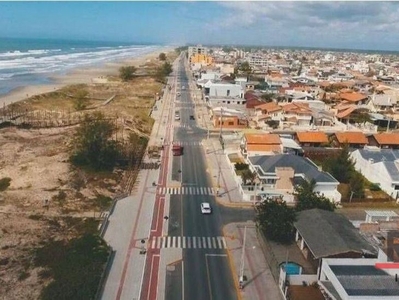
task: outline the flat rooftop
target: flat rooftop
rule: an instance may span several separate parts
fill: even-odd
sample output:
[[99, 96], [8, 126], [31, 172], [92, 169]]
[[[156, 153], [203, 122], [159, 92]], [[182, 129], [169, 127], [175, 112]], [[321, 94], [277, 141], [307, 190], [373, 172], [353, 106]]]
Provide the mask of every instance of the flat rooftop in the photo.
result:
[[399, 282], [395, 282], [395, 278], [382, 270], [375, 268], [375, 266], [347, 265], [330, 265], [331, 270], [334, 272], [337, 278], [348, 295], [353, 296], [399, 296]]

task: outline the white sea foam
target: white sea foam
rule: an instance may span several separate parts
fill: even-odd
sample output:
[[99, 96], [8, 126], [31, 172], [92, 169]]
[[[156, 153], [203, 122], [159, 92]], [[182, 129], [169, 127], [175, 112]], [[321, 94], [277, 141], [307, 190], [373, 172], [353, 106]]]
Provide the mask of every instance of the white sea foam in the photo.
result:
[[16, 51], [12, 52], [0, 53], [0, 66], [0, 76], [5, 73], [9, 75], [11, 73], [16, 76], [22, 73], [30, 73], [35, 74], [48, 72], [54, 70], [60, 70], [67, 69], [79, 66], [94, 64], [109, 61], [122, 59], [135, 56], [155, 50], [158, 46], [147, 46], [141, 47], [134, 46], [130, 47], [119, 47], [115, 48], [105, 47], [97, 48], [92, 51], [73, 52], [66, 53], [60, 49], [52, 50], [30, 50], [26, 52], [22, 52]]

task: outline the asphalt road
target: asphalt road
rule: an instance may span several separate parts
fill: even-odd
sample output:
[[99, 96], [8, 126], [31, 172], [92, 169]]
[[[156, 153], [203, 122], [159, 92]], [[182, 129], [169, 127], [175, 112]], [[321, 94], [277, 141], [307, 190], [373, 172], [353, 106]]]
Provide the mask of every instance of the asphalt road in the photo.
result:
[[[215, 247], [211, 242], [223, 236], [222, 229], [224, 225], [230, 222], [239, 222], [253, 219], [254, 212], [250, 210], [226, 208], [218, 205], [213, 195], [185, 195], [171, 195], [170, 204], [168, 235], [189, 237], [196, 240], [198, 244], [192, 244], [190, 249], [183, 249], [183, 261], [176, 268], [182, 272], [180, 276], [171, 271], [167, 274], [166, 299], [170, 300], [179, 299], [202, 300], [206, 299], [221, 300], [237, 299], [237, 293], [229, 264], [227, 253], [225, 247]], [[182, 62], [179, 73], [180, 80], [179, 87], [185, 86], [181, 91], [181, 95], [175, 103], [176, 110], [180, 112], [181, 121], [175, 121], [174, 141], [184, 143], [184, 155], [173, 158], [172, 176], [173, 180], [181, 181], [182, 187], [200, 188], [212, 186], [212, 182], [206, 169], [206, 156], [200, 143], [206, 136], [206, 131], [196, 126], [196, 120], [190, 120], [190, 115], [194, 115], [194, 104], [190, 97], [189, 85]], [[200, 208], [201, 202], [209, 202], [213, 210], [212, 215], [202, 215]], [[202, 241], [201, 247], [198, 240]], [[181, 290], [177, 287], [181, 284]]]

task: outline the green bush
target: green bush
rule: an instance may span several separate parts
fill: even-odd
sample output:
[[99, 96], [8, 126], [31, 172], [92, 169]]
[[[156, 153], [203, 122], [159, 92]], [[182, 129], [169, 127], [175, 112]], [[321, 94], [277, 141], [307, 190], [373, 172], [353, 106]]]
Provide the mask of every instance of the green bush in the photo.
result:
[[119, 69], [119, 74], [120, 78], [124, 81], [128, 81], [134, 78], [135, 74], [136, 70], [137, 71], [136, 67], [132, 66], [124, 66]]
[[235, 167], [236, 171], [242, 171], [248, 169], [249, 169], [249, 165], [245, 163], [235, 163]]
[[5, 178], [0, 179], [0, 191], [4, 191], [10, 186], [11, 178], [7, 177], [3, 177]]
[[372, 183], [369, 188], [371, 191], [381, 191], [381, 189], [379, 185], [375, 183]]

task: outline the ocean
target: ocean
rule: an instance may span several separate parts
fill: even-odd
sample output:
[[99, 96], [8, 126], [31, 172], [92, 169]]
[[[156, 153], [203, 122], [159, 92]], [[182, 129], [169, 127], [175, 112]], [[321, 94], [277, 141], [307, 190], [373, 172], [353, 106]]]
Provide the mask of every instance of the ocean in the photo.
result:
[[158, 45], [146, 45], [122, 43], [111, 42], [77, 41], [63, 40], [0, 38], [0, 97], [15, 89], [26, 86], [33, 85], [48, 84], [52, 83], [51, 77], [55, 75], [64, 74], [74, 68], [86, 66], [96, 66], [101, 65], [107, 62], [116, 61], [139, 56], [155, 51], [162, 47]]

